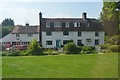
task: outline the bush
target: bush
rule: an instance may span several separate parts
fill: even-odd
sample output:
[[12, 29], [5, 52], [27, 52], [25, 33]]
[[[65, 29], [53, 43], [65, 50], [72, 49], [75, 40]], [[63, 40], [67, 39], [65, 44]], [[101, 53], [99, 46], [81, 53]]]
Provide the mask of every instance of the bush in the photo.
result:
[[82, 51], [83, 47], [84, 46], [77, 46], [79, 53]]
[[15, 49], [11, 49], [13, 50], [8, 51], [8, 56], [20, 56], [20, 51], [19, 51]]
[[58, 52], [56, 50], [52, 49], [48, 49], [44, 51], [43, 50], [43, 55], [58, 55]]
[[8, 52], [4, 51], [0, 53], [2, 53], [2, 56], [7, 56], [8, 54]]
[[82, 54], [88, 54], [96, 52], [95, 51], [95, 47], [88, 46], [84, 46], [81, 51]]
[[73, 42], [69, 42], [69, 43], [65, 45], [64, 49], [67, 54], [78, 54], [79, 52], [78, 48], [77, 47]]
[[119, 49], [120, 51], [120, 47], [117, 45], [111, 45], [110, 47], [109, 45], [109, 50], [111, 50], [113, 52], [118, 52]]
[[104, 44], [100, 45], [101, 49], [108, 49], [110, 45], [111, 44]]
[[41, 55], [42, 53], [42, 49], [36, 39], [35, 39], [29, 44], [28, 48], [25, 53], [29, 55]]
[[23, 51], [21, 51], [20, 54], [22, 56], [28, 56], [28, 55], [25, 50]]

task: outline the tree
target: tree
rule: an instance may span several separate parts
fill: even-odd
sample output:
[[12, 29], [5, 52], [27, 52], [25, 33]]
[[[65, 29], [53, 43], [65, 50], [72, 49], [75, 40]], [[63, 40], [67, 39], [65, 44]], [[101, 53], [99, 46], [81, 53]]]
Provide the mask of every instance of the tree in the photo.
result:
[[120, 11], [118, 11], [116, 10], [118, 5], [117, 4], [116, 2], [103, 2], [103, 5], [102, 12], [100, 20], [101, 20], [104, 28], [104, 32], [105, 31], [107, 35], [111, 36], [119, 34], [118, 33], [119, 28], [119, 24], [120, 16], [119, 18], [120, 12]]
[[42, 49], [36, 39], [32, 40], [34, 41], [31, 41], [29, 45], [27, 50], [26, 51], [27, 54], [30, 55], [41, 55], [42, 53]]
[[1, 24], [3, 26], [14, 26], [14, 21], [10, 18], [8, 18], [4, 20], [3, 21]]
[[1, 36], [0, 34], [0, 38], [5, 36], [11, 32], [13, 28], [14, 27], [7, 26], [3, 26], [5, 27], [1, 27], [1, 31], [0, 31], [2, 34]]

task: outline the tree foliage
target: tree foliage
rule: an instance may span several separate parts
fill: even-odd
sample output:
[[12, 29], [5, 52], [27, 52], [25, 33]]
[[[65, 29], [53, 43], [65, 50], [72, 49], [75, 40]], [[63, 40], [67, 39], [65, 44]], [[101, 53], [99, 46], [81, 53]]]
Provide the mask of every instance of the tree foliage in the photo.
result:
[[30, 55], [38, 55], [42, 54], [42, 49], [36, 39], [32, 40], [34, 41], [31, 41], [29, 45], [27, 50], [26, 51], [27, 54]]
[[120, 20], [119, 22], [120, 19], [120, 17], [119, 14], [120, 16], [120, 11], [115, 10], [117, 9], [117, 3], [115, 2], [103, 2], [103, 5], [101, 17], [102, 24], [103, 22], [104, 29], [107, 35], [111, 36], [116, 35], [118, 34], [119, 24]]
[[7, 18], [4, 20], [3, 21], [1, 24], [3, 26], [14, 26], [14, 22], [11, 18]]
[[1, 29], [0, 33], [2, 33], [2, 35], [0, 35], [0, 39], [1, 38], [5, 36], [11, 32], [13, 28], [14, 27], [8, 26], [2, 26], [4, 27], [0, 27]]

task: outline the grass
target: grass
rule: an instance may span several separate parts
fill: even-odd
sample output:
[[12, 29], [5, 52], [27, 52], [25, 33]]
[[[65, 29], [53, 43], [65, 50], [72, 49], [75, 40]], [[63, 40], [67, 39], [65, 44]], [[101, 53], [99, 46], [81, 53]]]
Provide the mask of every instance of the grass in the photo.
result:
[[45, 56], [26, 56], [20, 57], [22, 56], [16, 57], [4, 57], [2, 58], [3, 62], [3, 75], [2, 73], [3, 78], [117, 78], [118, 76], [118, 54], [116, 53], [110, 53], [108, 54], [99, 54], [77, 55], [63, 55]]

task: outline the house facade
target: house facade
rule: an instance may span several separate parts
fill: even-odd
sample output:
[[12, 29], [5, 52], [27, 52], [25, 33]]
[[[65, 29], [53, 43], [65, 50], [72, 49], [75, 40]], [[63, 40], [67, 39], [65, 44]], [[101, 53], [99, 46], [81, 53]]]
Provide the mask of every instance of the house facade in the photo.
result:
[[43, 48], [60, 48], [61, 46], [66, 44], [70, 41], [72, 41], [77, 45], [82, 46], [80, 45], [89, 46], [96, 46], [102, 44], [104, 44], [104, 33], [103, 28], [100, 22], [97, 20], [93, 18], [87, 18], [87, 13], [84, 12], [82, 15], [82, 18], [44, 18], [42, 17], [42, 13], [39, 14], [40, 22], [39, 26], [29, 26], [29, 24], [27, 24], [24, 26], [19, 26], [21, 25], [14, 27], [14, 28], [11, 33], [4, 37], [5, 38], [0, 39], [0, 42], [5, 45], [5, 44], [18, 45], [28, 45], [31, 40], [35, 39], [39, 42], [40, 42]]
[[82, 18], [42, 18], [41, 21], [42, 19], [41, 23], [42, 22], [40, 29], [41, 27], [42, 36], [41, 34], [42, 40], [42, 46], [45, 48], [58, 48], [62, 46], [60, 45], [64, 45], [70, 41], [72, 41], [77, 45], [81, 46], [83, 44], [85, 46], [96, 46], [102, 44], [104, 44], [104, 33], [103, 28], [100, 22], [97, 20], [93, 18], [87, 18], [87, 13], [83, 13], [82, 16]]
[[28, 45], [30, 41], [34, 40], [32, 39], [37, 39], [35, 40], [39, 41], [39, 33], [38, 29], [39, 31], [39, 26], [29, 26], [27, 23], [25, 26], [19, 25], [14, 27], [12, 31], [10, 32], [12, 33], [10, 33], [6, 36], [1, 39], [0, 40], [1, 44], [6, 45]]

